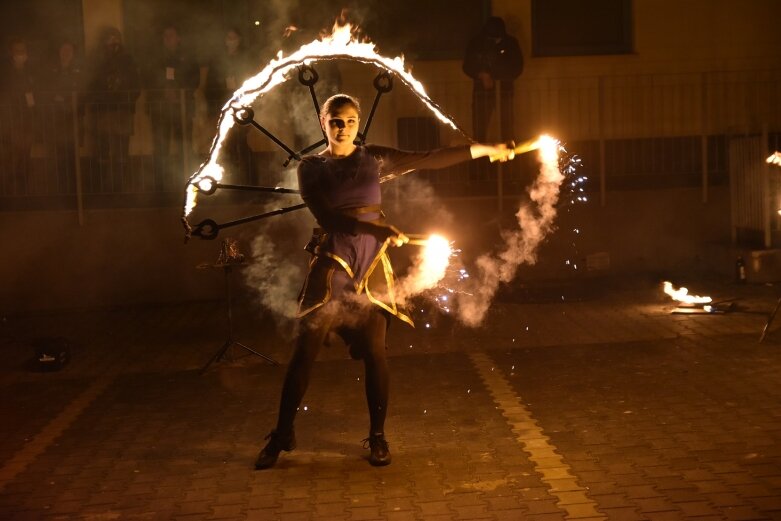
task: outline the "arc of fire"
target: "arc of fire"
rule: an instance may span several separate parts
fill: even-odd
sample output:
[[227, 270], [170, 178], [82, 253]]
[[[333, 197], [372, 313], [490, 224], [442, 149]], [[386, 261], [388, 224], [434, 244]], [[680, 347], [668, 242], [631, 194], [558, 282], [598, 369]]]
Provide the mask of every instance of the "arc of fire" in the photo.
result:
[[197, 182], [208, 176], [218, 182], [222, 179], [223, 169], [217, 162], [222, 144], [228, 132], [236, 123], [230, 112], [248, 106], [258, 98], [286, 80], [287, 73], [297, 67], [320, 61], [346, 60], [369, 64], [393, 74], [417, 96], [430, 111], [441, 121], [460, 133], [472, 143], [471, 137], [435, 102], [429, 97], [422, 84], [405, 69], [403, 57], [389, 58], [382, 56], [376, 52], [374, 44], [367, 42], [360, 42], [354, 39], [349, 24], [335, 25], [332, 34], [304, 45], [288, 57], [284, 57], [281, 53], [257, 74], [246, 81], [223, 107], [218, 122], [218, 131], [213, 140], [206, 160], [187, 182], [182, 220], [188, 235], [190, 230], [187, 217], [195, 207], [198, 189]]

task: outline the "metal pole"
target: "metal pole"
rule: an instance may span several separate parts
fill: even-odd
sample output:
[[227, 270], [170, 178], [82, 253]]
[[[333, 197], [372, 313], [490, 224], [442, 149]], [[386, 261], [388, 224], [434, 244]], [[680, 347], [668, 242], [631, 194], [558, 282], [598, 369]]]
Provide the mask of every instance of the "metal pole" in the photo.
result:
[[733, 246], [737, 244], [738, 207], [740, 203], [738, 199], [739, 192], [738, 187], [739, 178], [738, 180], [737, 170], [738, 154], [735, 150], [739, 144], [733, 135], [727, 135], [728, 151], [728, 171], [730, 198], [730, 222], [731, 242]]
[[768, 126], [765, 122], [762, 127], [762, 133], [760, 147], [761, 157], [755, 159], [761, 161], [762, 199], [763, 201], [762, 212], [764, 235], [764, 248], [769, 249], [772, 245], [771, 222], [771, 203], [770, 182], [770, 168], [768, 163], [764, 160], [767, 156], [768, 132]]
[[599, 139], [600, 161], [599, 167], [600, 201], [602, 207], [606, 206], [606, 164], [605, 153], [606, 149], [605, 145], [604, 116], [604, 79], [601, 75], [598, 79], [598, 129]]
[[186, 97], [186, 93], [185, 89], [180, 89], [180, 110], [182, 142], [182, 156], [183, 180], [189, 178], [188, 166], [189, 164], [189, 155], [188, 151], [189, 137], [187, 122]]
[[700, 121], [701, 129], [701, 163], [702, 185], [702, 203], [707, 203], [709, 195], [708, 190], [709, 179], [708, 176], [708, 144], [707, 105], [707, 94], [706, 73], [701, 73], [701, 84], [700, 88], [701, 102], [701, 117]]
[[230, 279], [232, 268], [230, 265], [225, 265], [223, 269], [224, 269], [225, 278], [226, 298], [227, 309], [228, 325], [228, 341], [233, 341], [232, 311], [232, 304], [231, 283]]
[[[495, 100], [495, 106], [496, 108], [493, 112], [495, 126], [498, 127], [498, 131], [499, 141], [501, 141], [506, 137], [502, 135], [502, 128], [503, 112], [504, 108], [501, 93], [501, 88], [498, 80], [494, 80]], [[499, 163], [497, 175], [497, 195], [498, 201], [497, 206], [497, 210], [499, 214], [499, 221], [501, 224], [501, 217], [503, 209], [503, 191], [504, 163]]]
[[76, 185], [76, 197], [78, 220], [79, 226], [84, 226], [83, 193], [81, 163], [79, 138], [78, 105], [77, 92], [71, 92], [71, 106], [73, 121], [73, 139]]

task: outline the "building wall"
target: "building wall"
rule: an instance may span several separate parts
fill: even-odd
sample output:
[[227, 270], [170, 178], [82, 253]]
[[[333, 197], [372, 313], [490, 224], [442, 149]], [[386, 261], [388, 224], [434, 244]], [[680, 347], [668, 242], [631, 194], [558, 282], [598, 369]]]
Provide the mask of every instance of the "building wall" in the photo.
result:
[[[521, 139], [546, 129], [569, 140], [626, 137], [657, 139], [670, 136], [757, 130], [765, 124], [778, 124], [778, 73], [764, 71], [781, 69], [781, 31], [775, 31], [777, 0], [659, 0], [634, 2], [636, 51], [633, 55], [550, 58], [531, 57], [530, 0], [493, 0], [494, 12], [506, 19], [510, 32], [518, 36], [526, 55], [526, 69], [516, 88], [516, 134]], [[180, 208], [94, 210], [86, 212], [85, 226], [79, 226], [74, 212], [1, 212], [0, 222], [8, 252], [0, 258], [0, 312], [9, 313], [40, 309], [122, 305], [221, 297], [223, 284], [219, 274], [196, 270], [194, 265], [216, 259], [219, 243], [194, 240], [184, 247], [178, 220]], [[593, 199], [576, 218], [563, 214], [559, 231], [550, 237], [532, 277], [571, 276], [560, 261], [570, 253], [565, 233], [574, 223], [584, 230], [579, 261], [589, 254], [607, 252], [614, 271], [702, 268], [729, 273], [730, 207], [728, 187], [713, 187], [704, 201], [701, 188], [689, 188], [612, 191], [609, 184], [606, 200]], [[503, 218], [497, 218], [497, 200], [444, 200], [442, 204], [456, 217], [453, 233], [471, 254], [499, 246], [498, 222], [511, 223], [516, 199], [506, 198]], [[460, 61], [412, 62], [413, 72], [426, 86], [430, 94], [467, 129], [471, 128], [470, 105], [471, 82], [462, 74]], [[417, 100], [399, 86], [380, 105], [371, 133], [371, 141], [397, 144], [397, 119], [403, 117], [428, 115]], [[121, 0], [84, 0], [85, 30], [88, 45], [93, 44], [101, 26], [111, 24], [122, 28]], [[375, 73], [353, 63], [341, 66], [345, 91], [358, 93], [368, 109], [374, 94], [370, 83]], [[247, 215], [251, 206], [217, 207], [209, 217], [224, 218]], [[442, 145], [464, 140], [455, 132], [442, 130]], [[404, 225], [412, 214], [401, 207], [389, 214]], [[249, 241], [258, 228], [247, 225], [235, 233]], [[134, 142], [143, 144], [144, 136], [137, 135]], [[417, 219], [408, 226], [421, 227]]]
[[115, 27], [124, 32], [123, 16], [122, 11], [122, 0], [82, 0], [84, 21], [85, 47], [89, 52], [97, 46], [99, 37], [101, 32], [105, 27], [110, 26]]
[[[194, 239], [184, 245], [178, 209], [145, 208], [87, 211], [84, 226], [78, 226], [76, 212], [0, 212], [0, 228], [7, 246], [0, 258], [0, 316], [40, 310], [128, 306], [223, 298], [224, 282], [221, 270], [197, 269], [199, 264], [216, 262], [223, 237], [237, 238], [242, 252], [250, 254], [252, 241], [263, 232], [260, 225], [252, 224], [223, 231], [217, 241]], [[679, 189], [665, 191], [664, 197], [649, 197], [648, 193], [633, 191], [618, 192], [606, 207], [594, 204], [560, 208], [556, 231], [542, 245], [536, 267], [523, 267], [516, 284], [532, 285], [542, 280], [598, 276], [607, 273], [587, 271], [588, 256], [605, 252], [610, 260], [609, 273], [656, 273], [688, 269], [730, 274], [733, 266], [727, 247], [729, 216], [721, 210], [727, 203], [728, 189], [722, 188], [713, 191], [711, 204], [701, 205], [699, 190]], [[408, 232], [439, 232], [456, 241], [465, 261], [471, 261], [481, 254], [501, 251], [503, 242], [499, 229], [518, 230], [513, 214], [519, 201], [508, 197], [501, 217], [497, 212], [495, 199], [420, 199], [413, 190], [411, 197], [395, 201], [392, 195], [386, 195], [386, 209], [389, 220]], [[268, 291], [277, 291], [293, 302], [303, 278], [295, 273], [286, 280], [271, 270], [276, 267], [304, 270], [308, 256], [302, 249], [314, 220], [302, 211], [294, 217], [285, 216], [275, 223], [288, 225], [294, 218], [297, 224], [268, 234], [273, 246], [265, 262], [237, 270], [234, 288], [257, 304]], [[219, 222], [236, 216], [257, 213], [257, 206], [212, 207], [194, 222], [207, 215]], [[261, 270], [278, 281], [263, 289], [243, 282], [249, 269]], [[406, 247], [393, 255], [410, 256], [412, 250]], [[581, 230], [574, 248], [572, 228]]]

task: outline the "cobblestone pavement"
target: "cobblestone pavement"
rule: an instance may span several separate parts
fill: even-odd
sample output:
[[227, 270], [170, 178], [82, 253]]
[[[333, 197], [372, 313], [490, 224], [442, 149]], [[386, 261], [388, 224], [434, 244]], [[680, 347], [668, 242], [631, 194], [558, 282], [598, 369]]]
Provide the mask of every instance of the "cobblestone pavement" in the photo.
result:
[[[344, 349], [334, 346], [323, 351], [297, 422], [298, 450], [283, 454], [276, 468], [258, 473], [251, 465], [272, 425], [284, 370], [238, 350], [200, 376], [198, 371], [223, 341], [224, 317], [220, 302], [140, 309], [78, 312], [6, 318], [2, 331], [0, 455], [0, 519], [331, 519], [372, 520], [518, 519], [713, 520], [781, 519], [781, 330], [781, 318], [763, 345], [756, 342], [776, 298], [773, 288], [719, 286], [714, 291], [722, 298], [737, 297], [738, 310], [720, 315], [675, 315], [654, 286], [630, 290], [612, 289], [588, 296], [513, 295], [496, 304], [482, 329], [470, 330], [441, 318], [413, 331], [396, 326], [389, 342], [392, 390], [387, 432], [394, 460], [387, 468], [371, 468], [361, 443], [367, 431], [362, 363], [348, 360]], [[241, 304], [237, 318], [237, 338], [282, 362], [288, 356], [284, 331]], [[65, 336], [73, 343], [73, 362], [58, 373], [36, 373], [24, 365], [32, 354], [29, 339], [40, 336]]]

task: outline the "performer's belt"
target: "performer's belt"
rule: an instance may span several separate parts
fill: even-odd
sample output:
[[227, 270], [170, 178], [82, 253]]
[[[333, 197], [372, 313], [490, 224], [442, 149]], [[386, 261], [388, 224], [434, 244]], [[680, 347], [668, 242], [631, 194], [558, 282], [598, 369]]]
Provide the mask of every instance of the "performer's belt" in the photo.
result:
[[[369, 221], [374, 223], [381, 222], [385, 217], [382, 211], [380, 203], [379, 204], [371, 205], [360, 207], [340, 209], [336, 212], [345, 216], [356, 218], [361, 215], [369, 213], [376, 213], [381, 214], [379, 218]], [[313, 235], [320, 235], [326, 231], [319, 227], [315, 227], [313, 230]]]
[[360, 207], [344, 209], [340, 209], [339, 212], [340, 214], [353, 217], [357, 217], [360, 215], [368, 213], [382, 213], [381, 205], [377, 204], [376, 205], [372, 205]]

